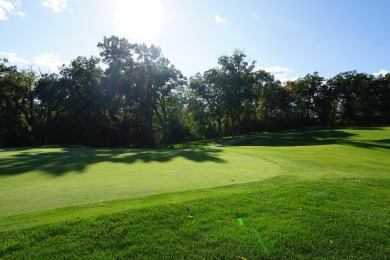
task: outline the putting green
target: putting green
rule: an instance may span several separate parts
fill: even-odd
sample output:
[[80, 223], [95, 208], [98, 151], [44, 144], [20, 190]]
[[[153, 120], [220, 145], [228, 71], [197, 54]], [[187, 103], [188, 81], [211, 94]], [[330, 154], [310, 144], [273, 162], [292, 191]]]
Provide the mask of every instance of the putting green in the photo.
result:
[[184, 150], [103, 149], [61, 147], [10, 149], [0, 150], [0, 217], [23, 213], [76, 205], [86, 204], [117, 199], [188, 190], [208, 188], [259, 181], [281, 175], [286, 175], [298, 178], [349, 178], [357, 181], [361, 178], [388, 178], [390, 142], [390, 127], [377, 128], [347, 129], [328, 129], [305, 133], [288, 133], [282, 134], [260, 133], [255, 137], [232, 147], [212, 147]]
[[179, 191], [214, 187], [256, 181], [273, 177], [283, 172], [278, 165], [265, 160], [237, 152], [232, 148], [208, 148], [192, 150], [135, 150], [113, 149], [71, 148], [39, 148], [10, 150], [0, 151], [1, 162], [0, 167], [0, 217], [22, 213], [123, 198]]

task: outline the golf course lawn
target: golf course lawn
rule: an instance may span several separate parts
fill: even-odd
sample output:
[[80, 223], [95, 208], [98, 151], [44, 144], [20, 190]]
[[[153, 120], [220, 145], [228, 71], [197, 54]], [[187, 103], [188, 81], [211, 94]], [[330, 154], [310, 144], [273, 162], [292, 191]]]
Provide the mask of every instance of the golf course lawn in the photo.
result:
[[390, 126], [375, 128], [327, 129], [304, 133], [257, 133], [234, 146], [163, 150], [113, 149], [74, 147], [46, 147], [7, 149], [0, 150], [0, 258], [18, 259], [23, 258], [48, 259], [53, 258], [174, 259], [187, 258], [260, 259], [298, 258], [313, 259], [328, 258], [387, 259], [390, 255]]
[[34, 148], [26, 150], [17, 150], [2, 152], [0, 170], [1, 174], [0, 193], [0, 217], [9, 215], [75, 205], [106, 201], [115, 199], [187, 190], [229, 185], [237, 183], [251, 182], [273, 177], [281, 173], [280, 166], [259, 158], [255, 160], [250, 154], [238, 153], [215, 148], [171, 151], [159, 150], [126, 150], [118, 149], [114, 150], [79, 148]]

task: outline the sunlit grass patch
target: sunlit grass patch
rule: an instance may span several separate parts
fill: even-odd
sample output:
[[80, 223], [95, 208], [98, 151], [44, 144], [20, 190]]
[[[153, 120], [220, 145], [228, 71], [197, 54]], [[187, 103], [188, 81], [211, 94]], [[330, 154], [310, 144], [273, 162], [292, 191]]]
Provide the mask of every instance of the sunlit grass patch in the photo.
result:
[[[39, 148], [28, 150], [9, 150], [1, 152], [0, 241], [0, 259], [36, 258], [66, 258], [181, 259], [185, 258], [218, 259], [383, 259], [389, 258], [390, 208], [389, 187], [390, 152], [388, 139], [390, 128], [375, 129], [325, 129], [308, 133], [259, 134], [253, 139], [229, 147], [174, 150], [141, 150], [73, 148]], [[64, 165], [63, 169], [56, 169], [57, 165]]]

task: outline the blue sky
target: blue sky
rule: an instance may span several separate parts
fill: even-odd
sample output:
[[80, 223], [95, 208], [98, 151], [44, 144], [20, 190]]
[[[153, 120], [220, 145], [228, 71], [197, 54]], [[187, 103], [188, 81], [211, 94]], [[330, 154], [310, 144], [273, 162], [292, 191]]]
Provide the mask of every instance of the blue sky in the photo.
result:
[[316, 71], [324, 77], [331, 77], [339, 73], [354, 70], [371, 74], [390, 71], [390, 0], [384, 0], [211, 0], [0, 0], [0, 57], [9, 59], [12, 64], [44, 71], [56, 71], [61, 64], [67, 63], [78, 56], [99, 55], [99, 49], [95, 46], [106, 36], [115, 35], [128, 38], [130, 42], [143, 42], [160, 46], [164, 55], [188, 77], [216, 66], [218, 57], [222, 55], [229, 55], [237, 48], [244, 51], [249, 59], [257, 60], [257, 67], [269, 71], [281, 80], [294, 79]]

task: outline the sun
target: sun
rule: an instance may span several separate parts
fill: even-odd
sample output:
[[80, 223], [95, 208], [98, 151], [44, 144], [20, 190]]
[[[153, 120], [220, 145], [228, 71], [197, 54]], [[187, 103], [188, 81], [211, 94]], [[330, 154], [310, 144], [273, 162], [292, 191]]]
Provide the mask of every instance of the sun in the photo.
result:
[[133, 38], [141, 39], [147, 37], [153, 36], [161, 29], [162, 19], [163, 14], [162, 9], [161, 3], [157, 0], [118, 0], [114, 2], [114, 25], [117, 29], [126, 34], [126, 36]]

